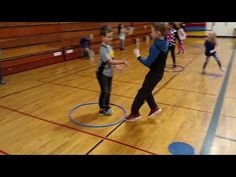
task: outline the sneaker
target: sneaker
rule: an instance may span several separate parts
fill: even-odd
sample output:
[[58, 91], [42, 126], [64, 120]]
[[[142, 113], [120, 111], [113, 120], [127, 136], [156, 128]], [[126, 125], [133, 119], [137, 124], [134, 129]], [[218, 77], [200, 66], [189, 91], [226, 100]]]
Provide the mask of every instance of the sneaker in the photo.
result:
[[220, 67], [220, 69], [223, 73], [225, 70], [225, 68], [224, 67]]
[[110, 116], [112, 115], [112, 113], [111, 109], [106, 109], [108, 110], [102, 109], [99, 111], [99, 115]]
[[0, 80], [0, 85], [2, 85], [6, 83], [3, 79], [1, 82]]
[[141, 118], [140, 114], [130, 114], [129, 116], [125, 118], [126, 121], [131, 122], [135, 121]]
[[162, 111], [163, 110], [157, 107], [154, 109], [152, 109], [148, 115], [149, 118], [153, 117], [153, 116]]

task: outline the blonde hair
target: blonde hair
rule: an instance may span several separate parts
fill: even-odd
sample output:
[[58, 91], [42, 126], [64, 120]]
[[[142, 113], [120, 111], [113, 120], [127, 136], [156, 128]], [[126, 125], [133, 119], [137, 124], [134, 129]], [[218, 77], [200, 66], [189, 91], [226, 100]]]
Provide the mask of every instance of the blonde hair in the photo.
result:
[[156, 31], [160, 32], [161, 36], [164, 36], [166, 34], [167, 30], [167, 24], [164, 22], [154, 22], [152, 25], [152, 26], [155, 30]]
[[216, 33], [214, 32], [209, 32], [207, 37], [207, 41], [208, 41], [216, 45], [217, 44], [216, 37]]

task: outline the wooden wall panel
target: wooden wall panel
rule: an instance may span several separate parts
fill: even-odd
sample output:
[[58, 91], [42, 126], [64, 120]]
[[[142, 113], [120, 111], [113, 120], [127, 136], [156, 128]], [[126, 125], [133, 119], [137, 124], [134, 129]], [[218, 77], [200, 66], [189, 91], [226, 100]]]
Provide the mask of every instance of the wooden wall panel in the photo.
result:
[[[80, 40], [82, 37], [86, 37], [93, 33], [94, 39], [91, 46], [96, 54], [100, 48], [101, 38], [99, 34], [99, 29], [104, 25], [110, 25], [113, 29], [113, 38], [112, 45], [114, 49], [119, 48], [120, 43], [118, 37], [118, 25], [123, 24], [127, 27], [133, 25], [135, 30], [132, 36], [127, 34], [126, 39], [126, 45], [134, 44], [136, 36], [142, 39], [150, 32], [150, 22], [0, 22], [0, 46], [3, 50], [1, 58], [4, 72], [4, 74], [10, 74], [38, 67], [57, 62], [61, 62], [65, 60], [77, 59], [83, 56], [83, 51], [80, 47]], [[54, 51], [62, 51], [63, 55], [55, 58], [51, 56]], [[148, 26], [145, 29], [144, 26]], [[67, 53], [68, 49], [70, 53]]]

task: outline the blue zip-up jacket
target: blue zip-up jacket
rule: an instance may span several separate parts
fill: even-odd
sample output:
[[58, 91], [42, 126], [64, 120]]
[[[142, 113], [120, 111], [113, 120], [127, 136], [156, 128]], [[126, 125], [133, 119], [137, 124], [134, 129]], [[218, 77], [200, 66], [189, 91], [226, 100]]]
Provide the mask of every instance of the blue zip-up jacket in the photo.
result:
[[155, 39], [155, 40], [149, 51], [149, 54], [147, 58], [138, 57], [138, 59], [141, 63], [150, 68], [152, 71], [160, 73], [160, 72], [164, 72], [164, 69], [166, 65], [166, 61], [168, 48], [168, 43], [166, 38], [162, 39]]

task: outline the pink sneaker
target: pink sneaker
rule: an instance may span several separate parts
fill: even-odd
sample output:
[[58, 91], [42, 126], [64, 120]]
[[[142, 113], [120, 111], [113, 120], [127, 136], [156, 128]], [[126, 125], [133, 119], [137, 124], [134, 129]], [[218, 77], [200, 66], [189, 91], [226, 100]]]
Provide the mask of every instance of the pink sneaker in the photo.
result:
[[131, 122], [135, 121], [141, 118], [140, 114], [130, 114], [129, 116], [125, 118], [126, 121]]
[[148, 115], [149, 119], [150, 118], [159, 113], [163, 110], [157, 107], [154, 109], [152, 109]]

